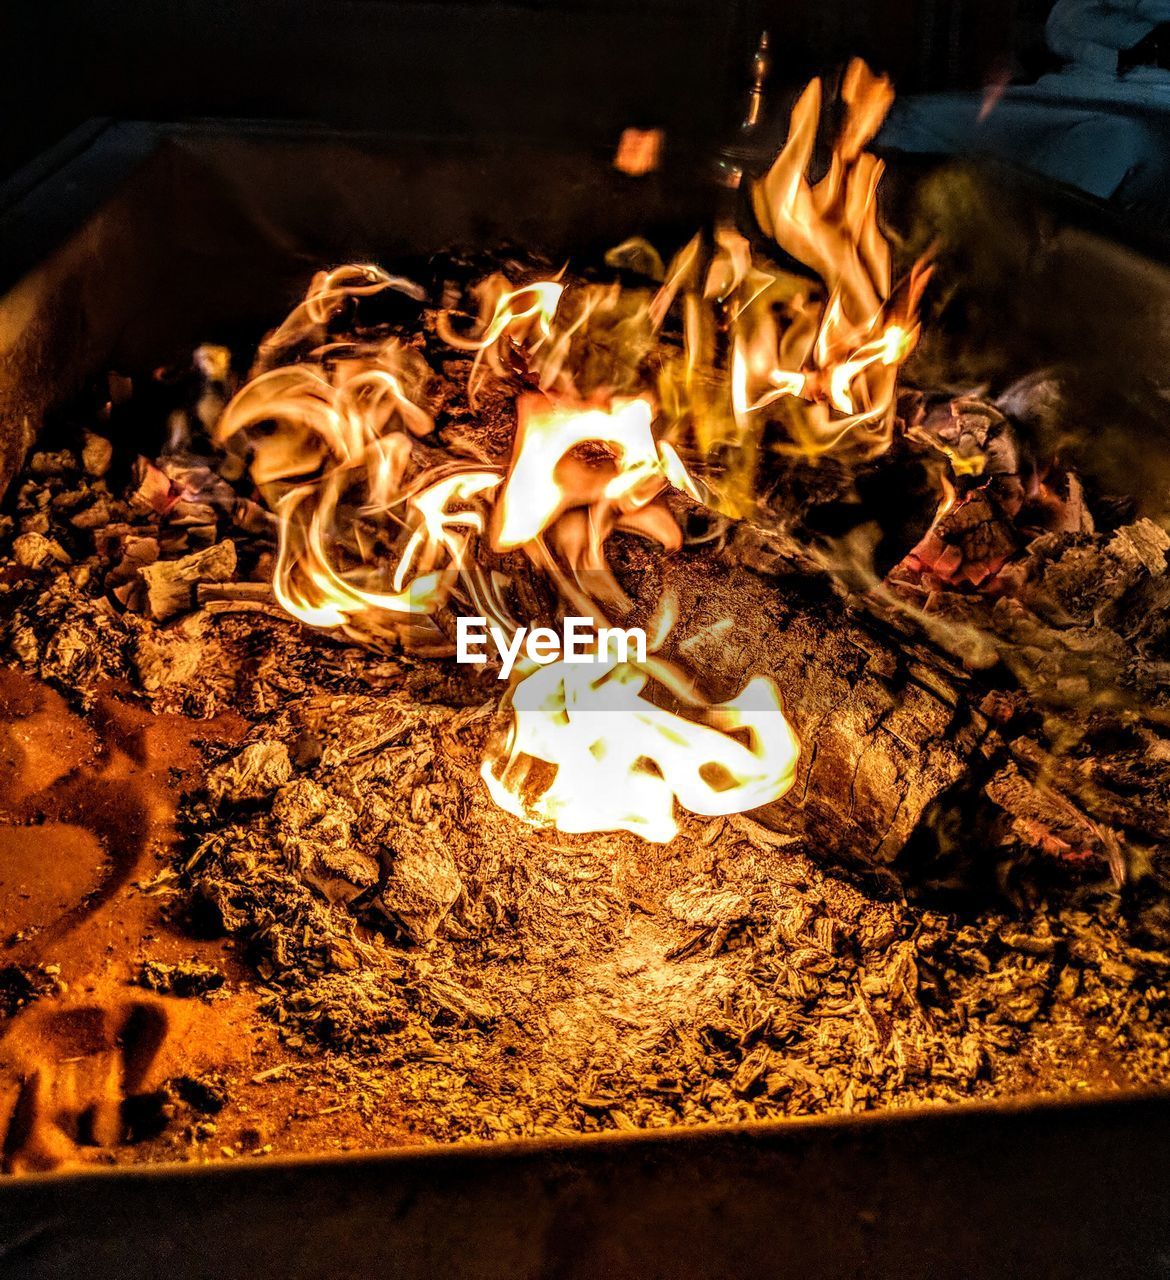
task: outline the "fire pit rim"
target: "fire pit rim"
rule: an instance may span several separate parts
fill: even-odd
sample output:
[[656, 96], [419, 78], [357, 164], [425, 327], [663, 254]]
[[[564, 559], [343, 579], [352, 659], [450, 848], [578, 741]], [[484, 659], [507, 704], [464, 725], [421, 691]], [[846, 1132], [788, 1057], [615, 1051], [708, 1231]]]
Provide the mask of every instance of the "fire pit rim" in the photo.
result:
[[571, 1156], [582, 1149], [642, 1148], [651, 1153], [656, 1146], [718, 1143], [726, 1140], [767, 1143], [810, 1130], [841, 1136], [863, 1136], [868, 1130], [926, 1125], [948, 1118], [970, 1121], [993, 1116], [1105, 1114], [1141, 1105], [1159, 1106], [1170, 1121], [1170, 1085], [1112, 1090], [1086, 1090], [1079, 1094], [1015, 1096], [991, 1101], [975, 1100], [943, 1104], [921, 1104], [856, 1113], [829, 1113], [717, 1124], [683, 1125], [660, 1129], [618, 1130], [579, 1134], [569, 1138], [542, 1136], [506, 1139], [464, 1139], [458, 1141], [332, 1152], [270, 1155], [260, 1160], [216, 1160], [198, 1164], [172, 1160], [135, 1164], [94, 1165], [81, 1168], [25, 1173], [0, 1179], [0, 1202], [10, 1188], [30, 1182], [65, 1185], [94, 1178], [221, 1176], [246, 1168], [292, 1171], [330, 1165], [445, 1163], [455, 1156], [482, 1159]]
[[853, 1275], [914, 1280], [954, 1275], [1145, 1276], [1170, 1247], [1170, 1220], [1147, 1207], [1165, 1186], [1170, 1094], [1159, 1092], [955, 1107], [650, 1133], [620, 1133], [587, 1140], [464, 1144], [438, 1149], [275, 1159], [196, 1167], [169, 1165], [27, 1176], [0, 1187], [0, 1248], [28, 1280], [80, 1273], [196, 1280], [254, 1275], [260, 1257], [287, 1280], [343, 1274], [530, 1276], [775, 1276], [778, 1256], [806, 1280]]

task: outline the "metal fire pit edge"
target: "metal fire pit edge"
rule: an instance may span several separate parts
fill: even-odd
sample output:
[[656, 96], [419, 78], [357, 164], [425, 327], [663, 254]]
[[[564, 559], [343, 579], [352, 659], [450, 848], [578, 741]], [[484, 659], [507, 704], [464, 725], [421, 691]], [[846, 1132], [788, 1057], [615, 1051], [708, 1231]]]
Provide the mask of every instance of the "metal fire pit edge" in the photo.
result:
[[293, 1280], [328, 1277], [709, 1277], [792, 1276], [814, 1278], [1067, 1277], [1158, 1277], [1170, 1274], [1170, 1093], [1158, 1093], [992, 1106], [975, 1105], [683, 1130], [421, 1149], [303, 1159], [245, 1159], [212, 1165], [143, 1167], [29, 1177], [0, 1184], [0, 1274], [34, 1280], [83, 1275], [131, 1280], [217, 1280], [261, 1274]]

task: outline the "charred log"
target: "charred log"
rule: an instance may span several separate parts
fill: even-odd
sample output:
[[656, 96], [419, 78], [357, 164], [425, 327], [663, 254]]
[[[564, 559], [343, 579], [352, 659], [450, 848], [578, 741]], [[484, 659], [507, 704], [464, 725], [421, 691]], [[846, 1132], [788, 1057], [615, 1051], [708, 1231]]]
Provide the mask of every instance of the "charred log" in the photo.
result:
[[857, 864], [894, 863], [934, 803], [981, 763], [989, 732], [988, 720], [973, 703], [970, 679], [942, 653], [882, 631], [849, 611], [829, 592], [779, 590], [775, 582], [709, 550], [644, 564], [638, 590], [651, 600], [667, 592], [677, 600], [678, 618], [672, 639], [681, 657], [719, 697], [734, 694], [751, 675], [773, 678], [804, 747], [793, 790], [759, 815], [779, 830], [801, 834], [827, 857]]

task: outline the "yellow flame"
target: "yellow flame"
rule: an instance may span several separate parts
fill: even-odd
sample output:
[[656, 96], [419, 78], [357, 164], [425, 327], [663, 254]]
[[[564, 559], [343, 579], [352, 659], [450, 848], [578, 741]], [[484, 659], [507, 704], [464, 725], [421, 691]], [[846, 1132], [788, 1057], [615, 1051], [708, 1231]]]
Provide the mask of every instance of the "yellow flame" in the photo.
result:
[[878, 224], [877, 191], [884, 166], [864, 149], [884, 118], [894, 98], [889, 83], [855, 60], [846, 73], [841, 93], [847, 112], [825, 176], [815, 184], [809, 179], [821, 108], [821, 84], [814, 79], [793, 108], [788, 139], [769, 172], [753, 186], [752, 199], [757, 222], [776, 245], [814, 273], [821, 287], [794, 294], [786, 303], [787, 316], [780, 341], [752, 303], [741, 313], [735, 340], [742, 363], [736, 412], [754, 414], [788, 397], [802, 402], [784, 419], [795, 446], [810, 455], [844, 445], [864, 457], [887, 449], [892, 437], [896, 370], [912, 350], [918, 338], [917, 306], [927, 278], [924, 266], [916, 267], [901, 298], [892, 296], [890, 248]]
[[[676, 492], [732, 512], [746, 510], [764, 447], [872, 458], [892, 441], [898, 371], [919, 339], [917, 311], [928, 272], [920, 263], [897, 289], [876, 209], [882, 164], [865, 150], [891, 104], [890, 84], [855, 61], [843, 79], [844, 121], [823, 178], [810, 179], [821, 108], [821, 84], [811, 83], [793, 109], [787, 142], [769, 171], [751, 189], [756, 221], [775, 252], [762, 252], [731, 226], [689, 242], [666, 270], [645, 248], [622, 261], [663, 281], [655, 290], [548, 279], [515, 285], [499, 272], [479, 283], [471, 326], [440, 312], [436, 332], [451, 349], [474, 354], [467, 388], [472, 409], [486, 378], [515, 379], [517, 426], [508, 463], [471, 466], [441, 451], [428, 405], [432, 373], [420, 351], [396, 339], [370, 340], [349, 319], [362, 299], [391, 289], [425, 303], [419, 286], [365, 264], [318, 273], [302, 302], [261, 347], [253, 378], [231, 401], [217, 429], [220, 440], [250, 449], [252, 475], [280, 520], [274, 587], [282, 606], [309, 626], [340, 629], [370, 644], [396, 643], [424, 652], [450, 652], [453, 612], [477, 610], [506, 636], [517, 637], [515, 573], [536, 571], [552, 589], [554, 612], [593, 620], [598, 663], [520, 661], [503, 702], [511, 732], [484, 760], [483, 781], [498, 804], [519, 817], [569, 831], [622, 830], [665, 841], [677, 831], [676, 806], [709, 816], [770, 804], [791, 787], [800, 750], [773, 683], [757, 676], [729, 701], [707, 701], [681, 667], [657, 655], [631, 662], [606, 645], [607, 614], [630, 605], [607, 559], [614, 532], [636, 533], [669, 553], [682, 549]], [[682, 346], [661, 335], [674, 308], [681, 310]], [[670, 631], [669, 608], [654, 631], [655, 648]], [[775, 265], [786, 254], [802, 275]]]
[[[755, 497], [757, 467], [765, 447], [812, 457], [832, 450], [861, 462], [882, 452], [891, 444], [895, 423], [897, 373], [920, 337], [917, 311], [930, 271], [921, 261], [898, 287], [893, 284], [890, 248], [878, 222], [877, 193], [883, 165], [864, 149], [880, 125], [893, 98], [890, 84], [855, 60], [841, 86], [846, 115], [824, 176], [815, 183], [810, 177], [822, 106], [821, 83], [813, 80], [793, 108], [787, 141], [768, 172], [751, 186], [752, 204], [758, 226], [773, 248], [752, 246], [735, 228], [719, 226], [707, 261], [700, 238], [693, 239], [676, 257], [647, 313], [652, 327], [659, 328], [673, 307], [680, 304], [684, 352], [660, 377], [659, 398], [671, 420], [670, 439], [692, 439], [700, 455], [716, 460], [722, 473], [719, 504], [734, 515], [749, 512]], [[808, 274], [781, 269], [773, 259], [785, 255]]]
[[[540, 536], [565, 510], [587, 503], [593, 507], [610, 506], [625, 514], [646, 506], [668, 483], [666, 466], [652, 432], [653, 406], [644, 398], [615, 402], [604, 408], [569, 406], [527, 395], [518, 402], [519, 421], [509, 472], [500, 497], [499, 518], [493, 541], [500, 551], [518, 547]], [[604, 450], [604, 463], [597, 466], [568, 458], [572, 451], [587, 444]], [[681, 466], [676, 456], [671, 466]]]

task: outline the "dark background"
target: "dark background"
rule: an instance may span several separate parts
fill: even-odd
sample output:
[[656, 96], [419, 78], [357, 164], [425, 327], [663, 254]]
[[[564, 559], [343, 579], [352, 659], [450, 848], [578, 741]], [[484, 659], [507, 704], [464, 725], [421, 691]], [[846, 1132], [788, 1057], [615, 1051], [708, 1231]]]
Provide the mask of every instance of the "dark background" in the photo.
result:
[[976, 87], [1009, 71], [1019, 80], [1043, 70], [1043, 23], [1048, 0], [609, 0], [160, 0], [2, 0], [0, 7], [0, 105], [5, 123], [0, 143], [0, 175], [6, 174], [91, 116], [177, 119], [206, 115], [301, 119], [339, 126], [433, 134], [481, 132], [610, 139], [626, 124], [656, 124], [699, 138], [719, 135], [733, 123], [756, 33], [771, 28], [776, 86], [791, 85], [858, 52], [894, 75], [900, 91]]

